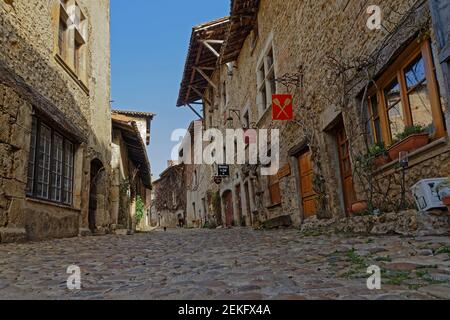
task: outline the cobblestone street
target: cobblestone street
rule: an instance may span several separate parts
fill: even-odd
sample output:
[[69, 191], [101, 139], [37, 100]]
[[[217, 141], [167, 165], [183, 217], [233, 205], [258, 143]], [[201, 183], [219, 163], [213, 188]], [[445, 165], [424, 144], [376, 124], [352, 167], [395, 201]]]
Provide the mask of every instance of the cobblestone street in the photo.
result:
[[[450, 299], [450, 238], [422, 238], [414, 239], [394, 237], [370, 238], [346, 238], [326, 235], [303, 237], [298, 230], [256, 231], [245, 229], [226, 230], [168, 230], [130, 236], [110, 236], [67, 239], [39, 243], [0, 245], [0, 298], [5, 299], [240, 299], [432, 299], [437, 298]], [[382, 268], [382, 290], [372, 292], [366, 288], [367, 266], [376, 264]], [[68, 265], [78, 265], [82, 272], [82, 290], [70, 292], [66, 287]]]

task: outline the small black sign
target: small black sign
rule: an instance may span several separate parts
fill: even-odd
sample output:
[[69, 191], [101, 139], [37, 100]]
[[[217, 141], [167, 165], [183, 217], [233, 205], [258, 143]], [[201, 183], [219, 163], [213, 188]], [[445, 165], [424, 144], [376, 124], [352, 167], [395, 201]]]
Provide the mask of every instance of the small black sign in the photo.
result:
[[230, 166], [228, 165], [218, 165], [218, 176], [221, 177], [229, 177], [230, 175]]

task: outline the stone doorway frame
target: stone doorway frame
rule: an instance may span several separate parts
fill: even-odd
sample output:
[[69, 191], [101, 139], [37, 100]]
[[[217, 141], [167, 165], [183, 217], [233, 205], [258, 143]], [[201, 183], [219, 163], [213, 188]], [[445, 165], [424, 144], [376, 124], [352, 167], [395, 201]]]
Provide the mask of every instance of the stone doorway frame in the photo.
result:
[[106, 190], [103, 189], [106, 187], [106, 176], [102, 173], [105, 173], [105, 168], [101, 160], [95, 157], [90, 163], [90, 174], [89, 195], [88, 218], [88, 227], [92, 234], [98, 231], [98, 222], [99, 210], [105, 210], [105, 203], [101, 201], [102, 197], [106, 197]]

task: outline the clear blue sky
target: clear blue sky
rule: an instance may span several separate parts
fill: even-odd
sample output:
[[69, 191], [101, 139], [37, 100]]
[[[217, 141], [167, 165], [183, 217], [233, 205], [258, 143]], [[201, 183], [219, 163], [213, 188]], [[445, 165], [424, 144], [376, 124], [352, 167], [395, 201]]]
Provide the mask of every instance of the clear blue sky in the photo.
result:
[[111, 42], [112, 92], [113, 108], [117, 109], [134, 110], [157, 113], [152, 125], [151, 142], [149, 150], [149, 156], [152, 166], [153, 174], [156, 179], [166, 167], [166, 162], [170, 159], [172, 147], [176, 144], [169, 140], [174, 129], [187, 128], [190, 122], [197, 118], [188, 108], [176, 108], [176, 102], [183, 72], [191, 33], [193, 26], [229, 15], [230, 0], [180, 0], [172, 1], [150, 0], [111, 0]]

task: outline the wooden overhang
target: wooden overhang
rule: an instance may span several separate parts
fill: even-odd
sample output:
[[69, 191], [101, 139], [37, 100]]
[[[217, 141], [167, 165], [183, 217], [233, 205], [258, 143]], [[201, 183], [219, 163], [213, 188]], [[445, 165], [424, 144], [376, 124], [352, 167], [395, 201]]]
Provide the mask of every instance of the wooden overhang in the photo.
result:
[[218, 64], [221, 50], [224, 42], [229, 30], [229, 17], [219, 19], [197, 26], [193, 28], [181, 86], [177, 103], [177, 107], [185, 106], [198, 101], [203, 100], [205, 91], [208, 85], [216, 86], [211, 79], [212, 75], [216, 69]]
[[[33, 107], [34, 112], [44, 118], [48, 124], [56, 128], [74, 143], [81, 144], [87, 142], [89, 133], [73, 123], [59, 108], [59, 107], [50, 100], [42, 95], [38, 90], [31, 86], [21, 77], [12, 70], [2, 61], [0, 61], [0, 83], [5, 85], [11, 88], [24, 99], [30, 103]], [[87, 128], [87, 121], [80, 116], [80, 123], [84, 123]]]
[[119, 129], [122, 133], [123, 139], [127, 147], [128, 153], [131, 160], [135, 166], [139, 171], [140, 176], [145, 187], [152, 190], [151, 173], [150, 162], [149, 162], [145, 144], [141, 137], [139, 130], [135, 122], [126, 122], [119, 120], [115, 119], [113, 114], [112, 121], [113, 128]]
[[151, 119], [151, 120], [156, 116], [154, 113], [146, 112], [135, 111], [121, 110], [112, 110], [112, 113], [121, 114], [133, 117], [140, 118], [144, 118]]
[[231, 7], [229, 31], [227, 37], [223, 46], [222, 46], [220, 58], [220, 64], [225, 64], [237, 60], [238, 57], [246, 39], [254, 28], [257, 22], [257, 16], [259, 8], [260, 0], [231, 0]]
[[116, 120], [121, 120], [127, 122], [129, 122], [128, 117], [138, 118], [143, 119], [145, 119], [147, 123], [147, 132], [146, 143], [147, 147], [150, 143], [151, 124], [151, 120], [152, 121], [156, 115], [156, 114], [148, 112], [133, 111], [125, 110], [112, 110], [112, 114], [114, 115]]

